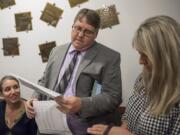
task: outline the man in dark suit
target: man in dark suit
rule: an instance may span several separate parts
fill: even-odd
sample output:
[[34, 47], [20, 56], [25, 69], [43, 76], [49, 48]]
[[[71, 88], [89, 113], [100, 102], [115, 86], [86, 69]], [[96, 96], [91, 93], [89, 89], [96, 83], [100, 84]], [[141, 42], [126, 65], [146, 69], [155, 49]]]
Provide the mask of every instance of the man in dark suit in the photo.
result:
[[[53, 49], [51, 53], [49, 58], [48, 63], [43, 76], [40, 81], [41, 85], [48, 88], [58, 92], [64, 95], [63, 97], [56, 97], [55, 101], [59, 104], [58, 109], [66, 114], [67, 114], [67, 119], [68, 125], [74, 135], [83, 135], [87, 134], [86, 129], [93, 124], [98, 123], [108, 123], [113, 121], [109, 121], [107, 116], [114, 113], [116, 109], [122, 101], [122, 88], [121, 83], [120, 60], [120, 54], [117, 52], [95, 41], [100, 27], [100, 18], [96, 11], [88, 9], [81, 9], [75, 18], [72, 26], [71, 39], [71, 43], [59, 46]], [[73, 57], [78, 50], [77, 59], [71, 75], [69, 75], [69, 70], [67, 74], [67, 68], [70, 70], [69, 66]], [[28, 101], [26, 106], [27, 110], [27, 115], [30, 117], [34, 117], [34, 111], [30, 103], [32, 101]], [[100, 93], [94, 94], [93, 89], [94, 85], [98, 86]], [[41, 100], [46, 100], [49, 98], [39, 94], [38, 99]], [[66, 79], [68, 75], [71, 79]]]

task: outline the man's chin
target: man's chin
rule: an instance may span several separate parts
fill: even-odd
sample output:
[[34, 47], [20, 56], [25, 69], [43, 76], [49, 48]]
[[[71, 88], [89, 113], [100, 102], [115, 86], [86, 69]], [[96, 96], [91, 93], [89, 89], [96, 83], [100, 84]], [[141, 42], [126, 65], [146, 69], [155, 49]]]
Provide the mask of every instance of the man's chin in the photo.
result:
[[73, 45], [75, 49], [80, 50], [82, 49], [82, 45], [78, 43], [74, 43]]

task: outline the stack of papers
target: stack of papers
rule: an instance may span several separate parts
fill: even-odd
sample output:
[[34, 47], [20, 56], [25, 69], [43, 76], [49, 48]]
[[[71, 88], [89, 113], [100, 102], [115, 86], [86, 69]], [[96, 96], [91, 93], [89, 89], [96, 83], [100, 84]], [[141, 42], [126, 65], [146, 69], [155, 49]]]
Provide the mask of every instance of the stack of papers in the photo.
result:
[[[33, 104], [34, 109], [36, 114], [35, 119], [38, 126], [40, 133], [49, 134], [69, 135], [72, 135], [68, 127], [66, 119], [66, 115], [60, 111], [56, 108], [59, 105], [53, 100], [49, 100], [51, 101], [34, 101]], [[52, 98], [54, 98], [58, 96], [60, 96], [62, 95], [58, 93], [46, 88], [41, 86], [37, 84], [35, 84], [27, 80], [22, 77], [12, 74], [11, 75], [17, 78], [20, 82], [22, 84], [27, 87], [32, 89], [39, 93], [44, 94]]]
[[35, 117], [37, 125], [38, 125], [38, 130], [39, 128], [40, 133], [53, 134], [70, 135], [72, 135], [68, 127], [66, 119], [66, 115], [58, 110], [56, 107], [57, 106], [56, 102], [52, 100], [53, 101], [34, 101], [33, 104], [36, 114], [36, 117]]
[[53, 98], [54, 98], [61, 95], [61, 94], [54, 91], [41, 86], [37, 84], [31, 82], [27, 80], [22, 77], [12, 74], [11, 75], [17, 78], [20, 82], [22, 84], [27, 87], [32, 89], [35, 90], [35, 91], [50, 97]]

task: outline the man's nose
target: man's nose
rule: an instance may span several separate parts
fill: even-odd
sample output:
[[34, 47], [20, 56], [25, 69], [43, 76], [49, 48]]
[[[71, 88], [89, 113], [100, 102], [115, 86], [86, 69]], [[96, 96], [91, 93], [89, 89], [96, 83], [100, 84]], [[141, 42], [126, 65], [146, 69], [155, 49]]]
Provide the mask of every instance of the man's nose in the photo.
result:
[[78, 34], [78, 36], [83, 37], [84, 35], [84, 30], [81, 30]]

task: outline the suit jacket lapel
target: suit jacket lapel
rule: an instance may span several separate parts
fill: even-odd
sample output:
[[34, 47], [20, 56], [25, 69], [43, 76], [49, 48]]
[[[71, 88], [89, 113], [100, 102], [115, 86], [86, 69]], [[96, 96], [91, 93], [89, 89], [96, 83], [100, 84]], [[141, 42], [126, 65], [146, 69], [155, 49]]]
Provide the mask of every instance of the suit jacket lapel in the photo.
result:
[[86, 53], [79, 66], [77, 72], [75, 80], [75, 83], [79, 77], [80, 73], [82, 72], [84, 68], [88, 66], [88, 65], [94, 58], [97, 54], [98, 50], [98, 46], [96, 42], [92, 47], [88, 49]]
[[52, 71], [54, 72], [52, 73], [54, 77], [50, 79], [55, 79], [51, 81], [54, 83], [52, 85], [54, 90], [56, 84], [58, 80], [60, 70], [66, 54], [68, 50], [69, 46], [68, 44], [64, 45], [63, 47], [59, 47], [58, 50], [57, 50], [55, 55], [58, 57], [55, 57], [54, 62], [54, 66], [52, 67], [54, 67]]

